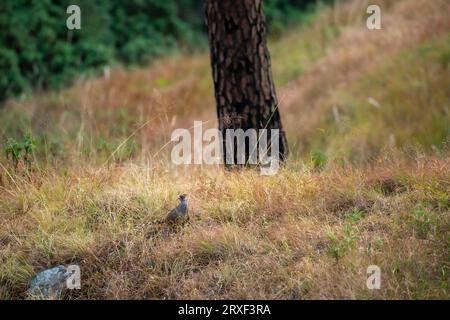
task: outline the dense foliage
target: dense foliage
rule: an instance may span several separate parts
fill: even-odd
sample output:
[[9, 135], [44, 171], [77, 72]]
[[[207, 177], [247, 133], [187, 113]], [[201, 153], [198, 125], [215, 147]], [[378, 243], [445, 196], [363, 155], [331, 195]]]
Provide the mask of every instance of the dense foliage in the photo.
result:
[[[38, 1], [28, 0], [1, 0], [0, 5], [0, 80], [0, 100], [35, 88], [39, 89], [58, 88], [67, 84], [78, 74], [93, 71], [106, 64], [115, 61], [125, 64], [144, 64], [149, 62], [155, 57], [181, 47], [192, 50], [205, 47], [206, 43], [203, 30], [202, 0], [180, 0], [176, 1], [158, 0], [42, 0]], [[315, 0], [265, 0], [267, 18], [271, 32], [279, 32], [286, 24], [302, 20], [307, 3], [315, 3]], [[81, 9], [81, 30], [70, 31], [66, 27], [66, 20], [69, 16], [65, 9], [72, 4], [77, 4]]]

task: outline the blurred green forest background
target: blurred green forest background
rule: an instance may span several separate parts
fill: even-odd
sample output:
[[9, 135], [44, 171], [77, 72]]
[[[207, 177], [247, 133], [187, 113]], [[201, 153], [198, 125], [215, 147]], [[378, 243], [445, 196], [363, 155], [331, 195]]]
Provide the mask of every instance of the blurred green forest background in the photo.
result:
[[[140, 65], [149, 63], [156, 57], [182, 49], [188, 51], [204, 50], [207, 46], [203, 20], [203, 0], [180, 0], [176, 1], [156, 0], [39, 0], [1, 0], [0, 8], [0, 101], [34, 89], [43, 90], [60, 88], [68, 85], [80, 74], [91, 73], [108, 64]], [[318, 0], [264, 0], [270, 35], [277, 35], [289, 24], [307, 22], [318, 3]], [[77, 4], [81, 9], [81, 30], [67, 30], [66, 21], [69, 16], [65, 11], [70, 4]]]

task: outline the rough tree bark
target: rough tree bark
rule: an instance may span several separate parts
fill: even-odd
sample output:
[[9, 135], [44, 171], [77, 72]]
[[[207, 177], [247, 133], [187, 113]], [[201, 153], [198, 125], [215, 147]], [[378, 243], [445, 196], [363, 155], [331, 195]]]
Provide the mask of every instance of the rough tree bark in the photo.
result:
[[211, 61], [219, 126], [224, 141], [223, 148], [225, 158], [225, 129], [270, 129], [280, 129], [279, 147], [280, 160], [285, 160], [288, 153], [288, 148], [285, 134], [283, 130], [278, 108], [278, 102], [272, 76], [270, 56], [266, 40], [266, 23], [262, 0], [204, 0], [205, 14], [210, 46]]

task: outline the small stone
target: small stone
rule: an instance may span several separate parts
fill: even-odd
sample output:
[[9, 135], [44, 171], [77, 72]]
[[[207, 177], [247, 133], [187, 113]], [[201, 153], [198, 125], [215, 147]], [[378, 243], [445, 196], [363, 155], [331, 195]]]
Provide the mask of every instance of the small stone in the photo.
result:
[[33, 298], [38, 299], [60, 299], [63, 290], [66, 286], [66, 280], [70, 275], [65, 266], [59, 265], [59, 266], [39, 272], [30, 282], [30, 287], [28, 290], [29, 295]]

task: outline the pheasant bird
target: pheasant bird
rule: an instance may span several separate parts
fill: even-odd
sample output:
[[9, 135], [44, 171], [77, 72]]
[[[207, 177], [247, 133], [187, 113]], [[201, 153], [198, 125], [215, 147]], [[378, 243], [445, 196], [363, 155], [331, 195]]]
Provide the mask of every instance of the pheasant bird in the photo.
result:
[[181, 194], [178, 198], [180, 202], [177, 207], [176, 207], [170, 211], [166, 218], [166, 222], [170, 224], [187, 221], [189, 219], [188, 212], [188, 205], [187, 194]]

